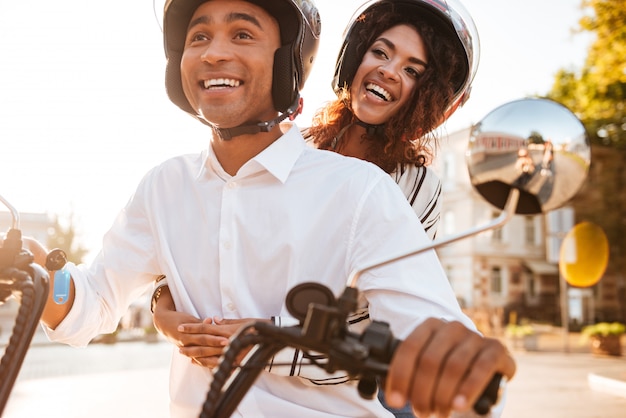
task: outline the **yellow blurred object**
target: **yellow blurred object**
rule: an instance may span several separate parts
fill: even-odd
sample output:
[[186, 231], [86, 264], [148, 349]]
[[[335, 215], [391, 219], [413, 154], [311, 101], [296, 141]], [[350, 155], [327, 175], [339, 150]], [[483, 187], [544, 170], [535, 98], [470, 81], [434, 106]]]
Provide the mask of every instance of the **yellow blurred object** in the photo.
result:
[[562, 275], [569, 284], [576, 287], [587, 287], [592, 286], [600, 280], [606, 268], [609, 257], [609, 247], [608, 240], [602, 228], [590, 222], [582, 222], [573, 227], [563, 240], [560, 251], [559, 267]]

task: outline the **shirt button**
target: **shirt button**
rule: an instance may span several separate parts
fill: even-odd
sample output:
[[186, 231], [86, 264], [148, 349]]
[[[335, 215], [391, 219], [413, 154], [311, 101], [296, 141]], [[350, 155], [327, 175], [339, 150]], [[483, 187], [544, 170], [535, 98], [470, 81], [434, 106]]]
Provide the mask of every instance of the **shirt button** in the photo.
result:
[[227, 306], [228, 310], [233, 311], [235, 310], [235, 304], [231, 302], [232, 303], [228, 303]]
[[231, 248], [231, 243], [228, 241], [227, 241], [223, 243], [224, 248], [228, 250], [232, 249]]
[[228, 188], [233, 189], [237, 187], [237, 183], [235, 182], [231, 182], [229, 183], [228, 184]]

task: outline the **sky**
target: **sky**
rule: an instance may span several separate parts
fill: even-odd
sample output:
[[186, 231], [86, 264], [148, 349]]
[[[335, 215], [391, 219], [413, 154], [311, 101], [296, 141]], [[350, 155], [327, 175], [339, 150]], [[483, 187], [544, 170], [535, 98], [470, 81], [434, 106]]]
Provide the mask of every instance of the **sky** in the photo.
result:
[[[101, 238], [132, 194], [141, 178], [150, 168], [175, 155], [203, 150], [210, 143], [207, 128], [169, 102], [164, 89], [164, 58], [161, 33], [152, 0], [110, 0], [103, 2], [68, 0], [53, 2], [46, 0], [0, 0], [0, 194], [20, 212], [44, 212], [66, 219], [72, 216], [82, 244], [90, 250], [89, 260], [99, 247]], [[473, 17], [480, 35], [481, 59], [470, 100], [446, 122], [441, 132], [453, 132], [473, 125], [498, 105], [527, 96], [545, 93], [551, 88], [555, 73], [561, 68], [576, 70], [583, 65], [590, 36], [574, 33], [583, 11], [579, 8], [580, 0], [465, 0], [464, 5]], [[363, 0], [316, 0], [322, 21], [322, 36], [316, 64], [303, 92], [304, 111], [295, 122], [307, 127], [315, 110], [333, 98], [330, 83], [344, 28]], [[158, 16], [164, 0], [156, 0]], [[4, 232], [11, 225], [0, 225]]]

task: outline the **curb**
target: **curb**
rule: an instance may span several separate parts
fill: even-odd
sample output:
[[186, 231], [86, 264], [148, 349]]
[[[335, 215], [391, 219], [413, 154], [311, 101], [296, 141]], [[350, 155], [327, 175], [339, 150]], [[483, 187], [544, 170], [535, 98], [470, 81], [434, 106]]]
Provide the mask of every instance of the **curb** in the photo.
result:
[[593, 373], [588, 373], [588, 381], [589, 387], [593, 390], [606, 393], [613, 395], [622, 397], [626, 398], [626, 381], [618, 379], [611, 378], [597, 374]]

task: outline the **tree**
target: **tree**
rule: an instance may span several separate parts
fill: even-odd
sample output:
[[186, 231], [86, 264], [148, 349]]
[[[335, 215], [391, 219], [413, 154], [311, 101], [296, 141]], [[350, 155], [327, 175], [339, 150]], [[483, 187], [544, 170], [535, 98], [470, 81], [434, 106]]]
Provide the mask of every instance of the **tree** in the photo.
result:
[[626, 149], [626, 24], [626, 0], [582, 0], [581, 7], [586, 12], [580, 20], [580, 31], [594, 33], [594, 40], [590, 46], [586, 60], [580, 72], [562, 69], [557, 73], [554, 84], [548, 97], [565, 105], [578, 115], [588, 130], [592, 143]]
[[626, 132], [626, 24], [626, 0], [582, 0], [581, 6], [584, 14], [580, 21], [580, 31], [593, 33], [594, 37], [583, 66], [579, 72], [563, 69], [557, 73], [553, 87], [547, 96], [571, 109], [583, 121], [591, 141], [592, 163], [587, 180], [572, 202], [576, 215], [576, 222], [589, 221], [599, 225], [607, 235], [610, 247], [609, 264], [604, 278], [598, 285], [601, 290], [597, 293], [616, 295], [619, 307], [600, 310], [596, 308], [596, 315], [602, 315], [606, 318], [624, 321], [626, 317], [626, 205]]
[[47, 244], [48, 248], [52, 249], [57, 248], [61, 249], [66, 253], [68, 260], [77, 264], [82, 262], [83, 257], [87, 254], [88, 250], [76, 241], [76, 235], [75, 220], [73, 215], [71, 215], [67, 224], [67, 226], [63, 226], [59, 220], [58, 216], [55, 217], [54, 225], [49, 232]]

